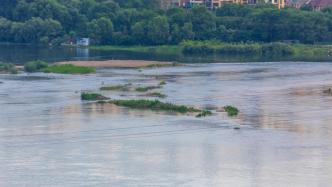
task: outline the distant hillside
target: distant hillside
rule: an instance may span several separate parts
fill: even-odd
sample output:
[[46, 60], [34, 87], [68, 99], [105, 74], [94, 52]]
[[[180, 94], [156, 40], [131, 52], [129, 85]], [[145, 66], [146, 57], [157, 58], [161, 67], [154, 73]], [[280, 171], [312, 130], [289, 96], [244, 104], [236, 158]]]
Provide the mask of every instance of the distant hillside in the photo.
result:
[[90, 37], [94, 44], [133, 45], [148, 45], [177, 44], [184, 40], [215, 40], [227, 42], [246, 42], [250, 41], [259, 42], [292, 41], [298, 41], [303, 43], [332, 42], [332, 8], [327, 8], [319, 12], [297, 10], [289, 8], [278, 10], [274, 6], [266, 5], [246, 6], [230, 4], [213, 11], [208, 10], [202, 6], [189, 9], [172, 8], [167, 10], [161, 8], [166, 5], [160, 0], [62, 0], [1, 0], [0, 13], [0, 42], [7, 42], [57, 44], [73, 40], [77, 37]]

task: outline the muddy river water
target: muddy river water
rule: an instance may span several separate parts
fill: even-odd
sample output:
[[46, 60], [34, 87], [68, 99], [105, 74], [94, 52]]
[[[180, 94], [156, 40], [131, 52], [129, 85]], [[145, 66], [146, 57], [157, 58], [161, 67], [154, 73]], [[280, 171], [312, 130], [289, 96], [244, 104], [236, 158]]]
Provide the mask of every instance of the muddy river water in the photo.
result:
[[[182, 67], [156, 68], [139, 70], [119, 69], [98, 70], [96, 74], [86, 75], [25, 74], [0, 76], [0, 148], [0, 186], [263, 186], [328, 186], [332, 184], [332, 95], [322, 93], [324, 89], [332, 87], [332, 63], [275, 62], [271, 63], [255, 63], [189, 64]], [[189, 115], [180, 115], [160, 112], [128, 109], [111, 105], [101, 105], [80, 101], [81, 90], [97, 91], [101, 85], [112, 85], [128, 83], [135, 85], [155, 85], [162, 80], [168, 82], [159, 91], [169, 96], [162, 101], [212, 109], [216, 112], [213, 116], [199, 119]], [[104, 95], [113, 98], [146, 98], [138, 92], [100, 92]], [[240, 109], [240, 116], [233, 118], [229, 117], [218, 109], [226, 105], [234, 105]]]

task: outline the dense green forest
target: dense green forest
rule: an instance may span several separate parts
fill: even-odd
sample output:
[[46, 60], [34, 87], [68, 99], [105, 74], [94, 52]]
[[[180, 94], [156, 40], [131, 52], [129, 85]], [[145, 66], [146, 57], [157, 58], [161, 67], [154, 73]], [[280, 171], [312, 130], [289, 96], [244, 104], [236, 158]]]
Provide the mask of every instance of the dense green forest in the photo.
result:
[[272, 42], [289, 40], [307, 43], [332, 42], [332, 8], [326, 8], [319, 12], [288, 8], [280, 10], [271, 5], [244, 6], [232, 4], [226, 5], [216, 10], [211, 11], [203, 7], [197, 7], [190, 9], [173, 8], [169, 9], [163, 9], [160, 0], [0, 0], [0, 42], [35, 43], [49, 43], [58, 44], [77, 37], [90, 37], [95, 44], [130, 45], [150, 45], [177, 44], [184, 40], [217, 40], [223, 42]]

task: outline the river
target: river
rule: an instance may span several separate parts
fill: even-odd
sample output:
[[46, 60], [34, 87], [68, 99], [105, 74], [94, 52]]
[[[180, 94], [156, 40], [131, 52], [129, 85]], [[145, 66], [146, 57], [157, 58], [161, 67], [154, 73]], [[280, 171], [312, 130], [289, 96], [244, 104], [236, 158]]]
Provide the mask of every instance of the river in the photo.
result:
[[[259, 62], [257, 63], [189, 63], [184, 66], [146, 69], [142, 71], [126, 69], [104, 69], [90, 75], [63, 75], [36, 73], [34, 74], [0, 75], [0, 166], [0, 186], [265, 186], [329, 186], [332, 182], [332, 96], [322, 92], [332, 86], [332, 64], [316, 62]], [[216, 112], [213, 116], [204, 118], [160, 112], [128, 109], [111, 105], [103, 105], [80, 101], [80, 92], [84, 90], [97, 91], [102, 84], [112, 85], [130, 83], [134, 85], [156, 85], [161, 79], [167, 82], [159, 91], [169, 96], [163, 101], [212, 109]], [[104, 95], [113, 98], [146, 98], [138, 92], [100, 92]], [[241, 109], [238, 117], [231, 118], [219, 110], [224, 105], [233, 105]]]

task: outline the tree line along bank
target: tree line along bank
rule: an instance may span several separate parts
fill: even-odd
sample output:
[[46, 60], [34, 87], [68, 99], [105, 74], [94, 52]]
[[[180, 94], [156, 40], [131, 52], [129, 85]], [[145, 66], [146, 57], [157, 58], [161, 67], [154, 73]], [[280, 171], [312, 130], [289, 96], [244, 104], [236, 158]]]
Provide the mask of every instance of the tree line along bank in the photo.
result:
[[326, 8], [321, 11], [300, 10], [289, 8], [278, 10], [274, 5], [259, 5], [252, 6], [229, 4], [215, 10], [210, 10], [204, 7], [200, 6], [189, 9], [175, 8], [164, 10], [158, 6], [157, 1], [135, 0], [122, 1], [118, 0], [67, 0], [3, 0], [0, 10], [0, 42], [56, 44], [64, 43], [78, 37], [89, 37], [95, 45], [176, 45], [185, 40], [214, 40], [227, 43], [252, 42], [264, 43], [269, 42], [289, 41], [309, 44], [318, 43], [332, 43], [332, 8]]

